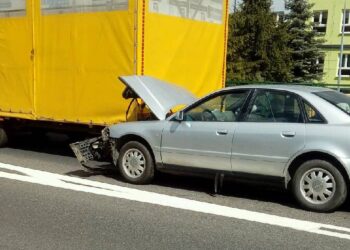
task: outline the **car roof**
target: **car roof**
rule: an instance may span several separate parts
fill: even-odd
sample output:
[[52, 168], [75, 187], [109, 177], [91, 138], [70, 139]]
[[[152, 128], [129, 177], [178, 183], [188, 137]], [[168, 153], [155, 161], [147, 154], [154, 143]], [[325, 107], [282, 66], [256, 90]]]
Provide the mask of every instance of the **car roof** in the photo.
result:
[[295, 92], [302, 92], [311, 93], [325, 91], [332, 91], [332, 90], [328, 88], [312, 86], [302, 85], [292, 84], [278, 85], [258, 84], [252, 84], [250, 85], [243, 85], [225, 88], [224, 90], [243, 89], [255, 89], [253, 88], [260, 89], [264, 89], [279, 90], [283, 90]]

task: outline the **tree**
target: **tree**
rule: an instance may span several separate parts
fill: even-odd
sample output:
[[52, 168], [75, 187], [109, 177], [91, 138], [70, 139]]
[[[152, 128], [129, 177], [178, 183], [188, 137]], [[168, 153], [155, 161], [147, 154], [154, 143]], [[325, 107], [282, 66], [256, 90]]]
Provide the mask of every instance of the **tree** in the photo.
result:
[[245, 61], [242, 57], [242, 51], [243, 45], [242, 32], [239, 26], [242, 26], [243, 18], [240, 12], [236, 12], [229, 15], [229, 19], [228, 23], [229, 29], [227, 49], [227, 80], [241, 80], [245, 79], [247, 68], [245, 65]]
[[293, 76], [293, 82], [309, 82], [321, 80], [323, 74], [321, 69], [317, 62], [317, 61], [324, 56], [318, 47], [325, 41], [318, 37], [317, 31], [313, 30], [312, 27], [313, 23], [310, 21], [312, 17], [312, 10], [313, 4], [308, 3], [308, 0], [286, 0], [286, 9], [290, 11], [287, 16], [288, 30], [291, 37], [288, 46], [292, 49], [291, 54], [293, 65], [291, 73]]
[[282, 23], [277, 24], [276, 17], [271, 11], [271, 0], [244, 0], [237, 12], [230, 14], [229, 21], [228, 56], [227, 57], [227, 76], [229, 80], [242, 80], [265, 81], [289, 81], [291, 69], [290, 53], [289, 49], [286, 45], [289, 40], [286, 25]]
[[268, 67], [264, 75], [267, 81], [284, 82], [288, 82], [292, 80], [291, 70], [292, 66], [291, 55], [291, 50], [287, 45], [290, 38], [288, 32], [286, 23], [279, 23], [277, 27], [276, 26], [271, 35], [271, 42], [267, 48], [268, 52], [269, 61], [268, 62]]

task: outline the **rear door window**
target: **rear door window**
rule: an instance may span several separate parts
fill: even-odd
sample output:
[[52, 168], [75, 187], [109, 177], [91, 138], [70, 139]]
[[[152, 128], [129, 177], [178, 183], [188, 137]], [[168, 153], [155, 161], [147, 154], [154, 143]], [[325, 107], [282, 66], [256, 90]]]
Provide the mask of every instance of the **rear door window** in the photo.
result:
[[284, 91], [266, 90], [258, 90], [258, 91], [249, 108], [245, 121], [250, 122], [264, 122], [287, 123], [298, 123], [303, 122], [302, 114], [299, 103], [298, 98], [295, 94], [288, 92]]

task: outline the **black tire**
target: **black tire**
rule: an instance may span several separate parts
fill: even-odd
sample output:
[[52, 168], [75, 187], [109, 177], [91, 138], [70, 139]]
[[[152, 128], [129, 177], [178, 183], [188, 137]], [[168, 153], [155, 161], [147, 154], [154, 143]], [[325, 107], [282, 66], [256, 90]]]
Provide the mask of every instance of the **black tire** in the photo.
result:
[[0, 127], [0, 147], [4, 147], [8, 142], [8, 136], [6, 132], [3, 128]]
[[315, 160], [317, 159], [307, 161], [298, 168], [292, 180], [292, 191], [296, 199], [303, 208], [307, 210], [319, 212], [331, 212], [343, 204], [347, 196], [347, 185], [343, 175], [341, 173], [334, 165], [327, 161], [323, 160]]
[[[129, 183], [136, 184], [148, 184], [153, 180], [155, 171], [154, 166], [154, 161], [150, 151], [146, 146], [141, 143], [137, 141], [131, 141], [122, 146], [120, 151], [118, 159], [118, 164], [119, 170], [121, 174]], [[143, 168], [143, 170], [136, 170], [139, 168]], [[129, 164], [125, 163], [128, 162]], [[132, 155], [129, 154], [132, 153]]]

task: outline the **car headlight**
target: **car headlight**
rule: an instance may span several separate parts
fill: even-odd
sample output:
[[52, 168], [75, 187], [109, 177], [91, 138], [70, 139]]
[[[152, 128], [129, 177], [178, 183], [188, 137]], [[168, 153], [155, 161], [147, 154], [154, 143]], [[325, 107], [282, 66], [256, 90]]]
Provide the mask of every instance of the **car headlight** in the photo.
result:
[[102, 140], [104, 141], [108, 141], [110, 137], [110, 131], [108, 127], [107, 127], [103, 129], [101, 133], [102, 135]]

